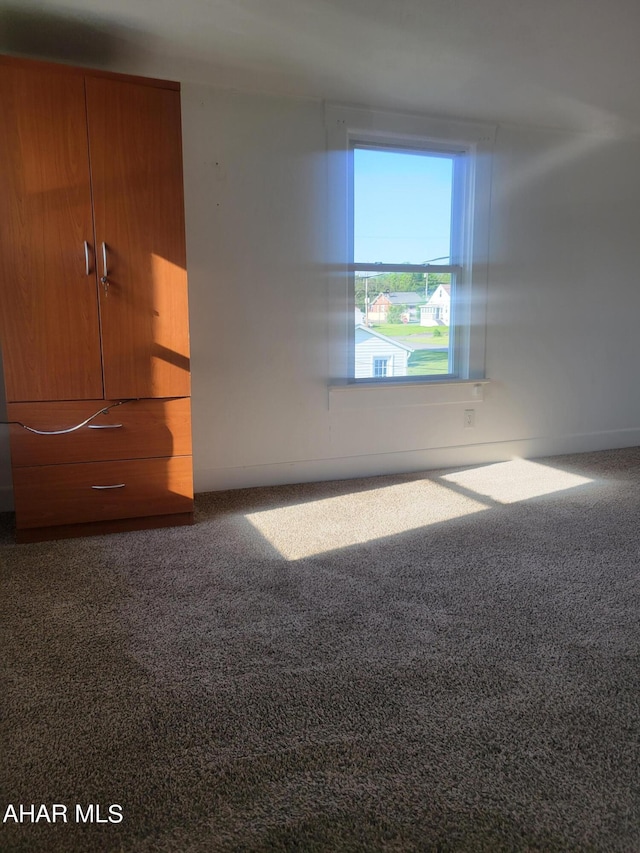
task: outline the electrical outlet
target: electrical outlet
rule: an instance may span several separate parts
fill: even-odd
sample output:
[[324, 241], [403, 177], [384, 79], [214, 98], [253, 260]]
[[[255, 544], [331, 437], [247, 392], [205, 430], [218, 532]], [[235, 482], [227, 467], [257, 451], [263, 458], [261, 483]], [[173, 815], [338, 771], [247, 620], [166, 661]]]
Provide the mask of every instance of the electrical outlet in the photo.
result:
[[464, 411], [464, 428], [466, 429], [475, 428], [475, 409], [468, 409]]

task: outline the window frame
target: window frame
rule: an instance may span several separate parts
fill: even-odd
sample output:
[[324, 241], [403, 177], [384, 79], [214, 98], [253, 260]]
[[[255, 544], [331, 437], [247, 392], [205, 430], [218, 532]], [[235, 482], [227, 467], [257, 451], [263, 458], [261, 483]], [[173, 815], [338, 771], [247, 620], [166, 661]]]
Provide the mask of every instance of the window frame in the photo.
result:
[[[329, 163], [330, 243], [334, 259], [330, 305], [334, 333], [332, 337], [331, 384], [390, 386], [401, 384], [428, 384], [478, 380], [486, 377], [484, 364], [492, 149], [495, 138], [495, 128], [484, 124], [430, 118], [424, 116], [326, 104], [325, 109]], [[452, 202], [452, 256], [449, 264], [383, 264], [355, 263], [353, 228], [354, 198], [353, 152], [356, 146], [402, 151], [441, 154], [454, 157], [454, 184]], [[440, 375], [396, 376], [355, 378], [355, 328], [347, 320], [355, 315], [355, 275], [357, 271], [392, 272], [451, 272], [450, 339], [449, 373]]]
[[[394, 366], [393, 361], [393, 356], [372, 356], [372, 370], [373, 378], [379, 379], [380, 378], [389, 378], [389, 370], [391, 367], [391, 375], [393, 375], [393, 370]], [[376, 376], [376, 362], [384, 363], [382, 366], [385, 372], [380, 374], [379, 376]]]

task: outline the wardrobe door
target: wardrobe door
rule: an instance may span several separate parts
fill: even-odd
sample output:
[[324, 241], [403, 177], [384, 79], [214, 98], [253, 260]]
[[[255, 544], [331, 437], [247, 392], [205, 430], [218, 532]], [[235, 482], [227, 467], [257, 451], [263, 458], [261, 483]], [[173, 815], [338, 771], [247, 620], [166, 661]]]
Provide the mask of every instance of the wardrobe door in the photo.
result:
[[83, 77], [6, 62], [0, 63], [0, 272], [0, 336], [2, 344], [7, 396], [8, 401], [34, 401], [101, 398], [103, 394], [93, 240], [93, 230]]
[[180, 103], [178, 90], [88, 76], [86, 82], [90, 155], [100, 276], [107, 279], [99, 285], [105, 388], [109, 398], [189, 396], [190, 390], [186, 262], [184, 227]]

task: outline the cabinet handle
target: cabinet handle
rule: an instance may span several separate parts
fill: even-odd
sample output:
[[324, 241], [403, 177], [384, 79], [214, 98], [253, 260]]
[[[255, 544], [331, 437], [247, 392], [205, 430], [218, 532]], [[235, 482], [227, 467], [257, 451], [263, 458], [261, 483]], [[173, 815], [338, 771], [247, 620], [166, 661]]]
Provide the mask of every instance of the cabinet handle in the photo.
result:
[[105, 296], [107, 295], [109, 286], [108, 277], [107, 247], [105, 242], [102, 242], [103, 274], [101, 278], [101, 282], [104, 288]]
[[117, 424], [89, 424], [88, 428], [97, 430], [106, 429], [113, 429], [122, 428], [123, 424], [118, 422]]
[[102, 490], [117, 489], [125, 487], [125, 482], [120, 484], [110, 485], [92, 485], [91, 488], [95, 490]]
[[90, 276], [90, 265], [89, 248], [89, 244], [85, 239], [84, 243], [85, 263], [85, 272], [86, 276]]
[[107, 256], [107, 250], [106, 243], [102, 242], [103, 269], [103, 282], [108, 277]]

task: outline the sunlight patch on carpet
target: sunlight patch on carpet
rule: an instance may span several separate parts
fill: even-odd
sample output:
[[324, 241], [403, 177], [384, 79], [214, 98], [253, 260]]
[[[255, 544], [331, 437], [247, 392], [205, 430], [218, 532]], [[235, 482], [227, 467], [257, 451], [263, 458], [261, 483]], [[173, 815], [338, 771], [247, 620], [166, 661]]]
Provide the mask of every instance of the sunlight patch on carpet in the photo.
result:
[[524, 459], [515, 459], [510, 461], [447, 474], [440, 477], [442, 481], [448, 482], [503, 504], [510, 504], [563, 491], [592, 483], [591, 479]]
[[446, 487], [425, 479], [308, 502], [248, 514], [244, 516], [253, 526], [285, 559], [295, 560], [392, 536], [458, 518], [488, 509], [484, 504], [465, 495], [461, 495]]

